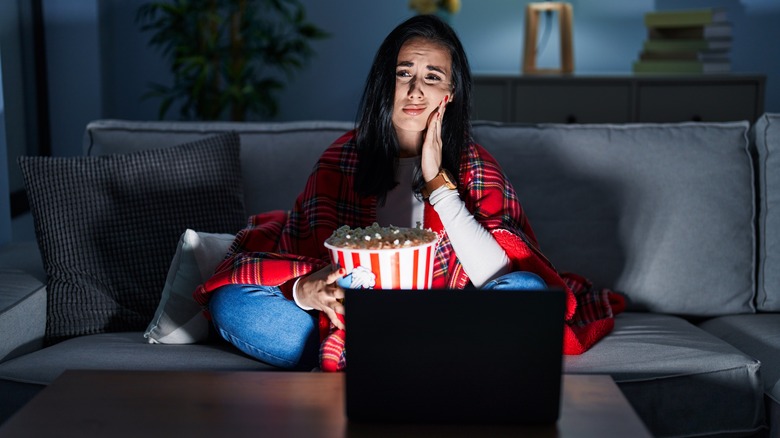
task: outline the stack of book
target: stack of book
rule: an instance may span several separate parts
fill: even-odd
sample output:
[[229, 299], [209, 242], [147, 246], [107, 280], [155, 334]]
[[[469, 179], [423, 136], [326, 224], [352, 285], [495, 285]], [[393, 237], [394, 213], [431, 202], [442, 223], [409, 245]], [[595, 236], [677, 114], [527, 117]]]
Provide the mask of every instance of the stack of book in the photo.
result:
[[650, 12], [645, 14], [644, 20], [648, 33], [638, 60], [633, 63], [633, 71], [637, 73], [722, 73], [731, 71], [730, 53], [732, 45], [732, 25], [728, 18], [725, 10], [717, 8]]

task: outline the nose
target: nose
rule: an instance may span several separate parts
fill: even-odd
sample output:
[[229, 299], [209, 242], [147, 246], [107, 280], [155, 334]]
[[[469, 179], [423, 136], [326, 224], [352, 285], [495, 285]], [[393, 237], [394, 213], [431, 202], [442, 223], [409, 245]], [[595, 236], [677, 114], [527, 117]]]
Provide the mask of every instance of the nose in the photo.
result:
[[413, 99], [418, 98], [423, 98], [424, 94], [422, 90], [422, 87], [418, 86], [416, 77], [413, 77], [409, 83], [409, 89], [407, 93], [408, 96]]

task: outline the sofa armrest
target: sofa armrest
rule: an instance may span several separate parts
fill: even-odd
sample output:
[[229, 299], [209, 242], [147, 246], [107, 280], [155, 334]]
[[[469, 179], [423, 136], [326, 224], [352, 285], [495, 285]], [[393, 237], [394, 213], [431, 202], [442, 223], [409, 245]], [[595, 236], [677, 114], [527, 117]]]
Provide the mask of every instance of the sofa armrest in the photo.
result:
[[0, 334], [0, 362], [37, 350], [43, 347], [46, 322], [46, 304], [47, 298], [46, 287], [42, 282], [21, 270], [11, 269], [0, 269]]

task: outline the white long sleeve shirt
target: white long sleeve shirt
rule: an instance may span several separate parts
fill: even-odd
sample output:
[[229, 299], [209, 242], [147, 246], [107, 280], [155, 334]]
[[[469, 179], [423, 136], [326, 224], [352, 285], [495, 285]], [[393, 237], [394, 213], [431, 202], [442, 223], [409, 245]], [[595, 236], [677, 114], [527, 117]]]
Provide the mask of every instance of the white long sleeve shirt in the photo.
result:
[[[456, 254], [474, 286], [480, 287], [489, 281], [509, 272], [510, 262], [505, 252], [490, 233], [480, 224], [466, 208], [457, 191], [441, 187], [430, 195], [429, 202], [432, 204], [447, 232]], [[412, 227], [423, 222], [424, 202], [416, 198], [412, 189], [412, 182], [415, 167], [419, 161], [420, 157], [400, 158], [397, 176], [398, 185], [388, 193], [386, 203], [377, 210], [377, 222], [383, 226], [393, 225], [397, 226]]]

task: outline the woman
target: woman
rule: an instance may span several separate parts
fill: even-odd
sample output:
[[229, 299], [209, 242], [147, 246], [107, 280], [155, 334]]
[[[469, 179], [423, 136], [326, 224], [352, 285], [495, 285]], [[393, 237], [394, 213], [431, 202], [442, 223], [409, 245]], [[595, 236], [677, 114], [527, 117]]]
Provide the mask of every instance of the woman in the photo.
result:
[[[567, 289], [567, 284], [537, 249], [535, 238], [512, 187], [496, 161], [470, 137], [471, 78], [464, 49], [453, 30], [436, 16], [420, 15], [407, 20], [392, 31], [379, 48], [366, 82], [357, 129], [342, 136], [322, 154], [292, 212], [270, 212], [253, 217], [249, 227], [237, 235], [230, 257], [217, 269], [217, 273], [194, 293], [197, 301], [206, 306], [220, 335], [247, 354], [283, 368], [312, 368], [319, 360], [323, 370], [339, 370], [345, 368], [343, 290], [337, 282], [345, 272], [332, 269], [323, 243], [339, 226], [366, 227], [377, 221], [380, 225], [415, 226], [418, 222], [440, 234], [435, 260], [433, 288], [463, 288], [471, 285], [482, 288], [541, 289], [548, 285]], [[577, 302], [570, 292], [567, 319], [572, 316]], [[321, 335], [330, 333], [323, 343]]]

